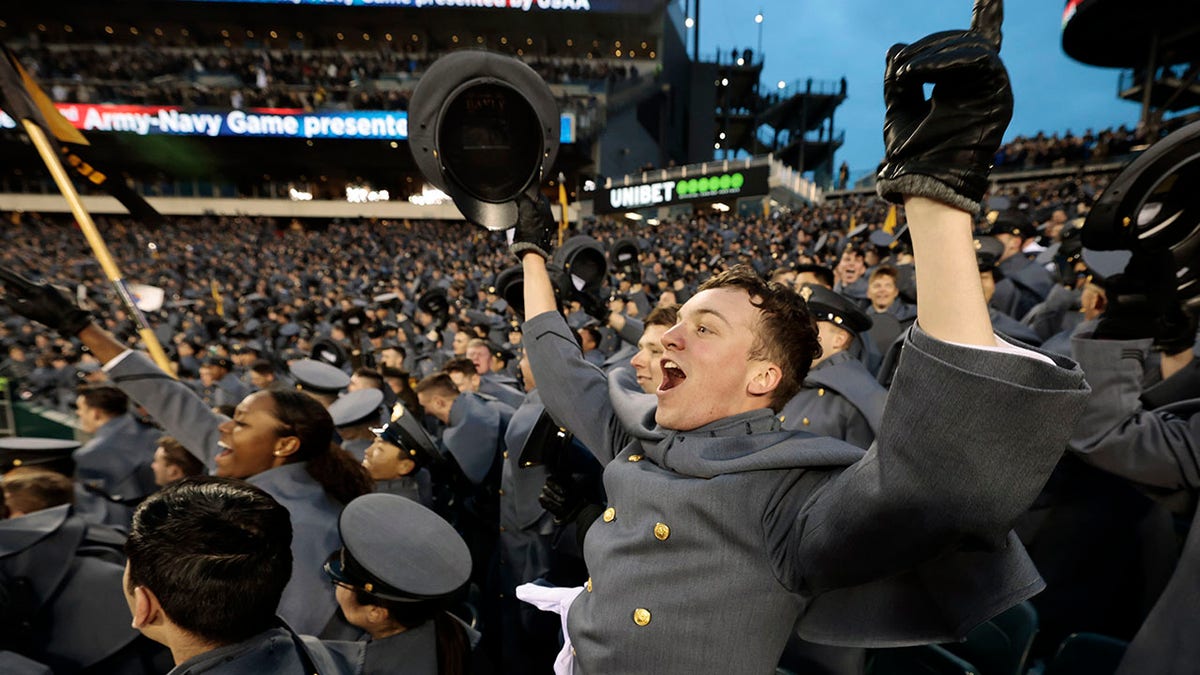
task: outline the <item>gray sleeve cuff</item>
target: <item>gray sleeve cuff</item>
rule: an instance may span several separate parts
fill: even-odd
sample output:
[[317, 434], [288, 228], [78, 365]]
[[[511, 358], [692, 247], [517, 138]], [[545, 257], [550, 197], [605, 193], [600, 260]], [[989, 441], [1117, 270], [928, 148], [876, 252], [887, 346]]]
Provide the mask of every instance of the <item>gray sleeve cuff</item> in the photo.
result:
[[973, 214], [978, 213], [982, 207], [980, 203], [962, 196], [935, 178], [919, 174], [907, 174], [891, 179], [879, 179], [876, 186], [877, 194], [886, 201], [901, 204], [905, 195], [926, 197]]

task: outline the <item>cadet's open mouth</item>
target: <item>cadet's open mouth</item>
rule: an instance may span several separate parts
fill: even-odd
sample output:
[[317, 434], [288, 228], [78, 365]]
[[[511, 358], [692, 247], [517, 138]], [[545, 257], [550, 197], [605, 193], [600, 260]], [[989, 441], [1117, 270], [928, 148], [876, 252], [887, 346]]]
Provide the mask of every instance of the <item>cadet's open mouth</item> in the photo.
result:
[[661, 367], [663, 372], [663, 379], [659, 389], [660, 392], [667, 391], [679, 385], [687, 377], [683, 370], [676, 364], [672, 361], [664, 359], [661, 363]]

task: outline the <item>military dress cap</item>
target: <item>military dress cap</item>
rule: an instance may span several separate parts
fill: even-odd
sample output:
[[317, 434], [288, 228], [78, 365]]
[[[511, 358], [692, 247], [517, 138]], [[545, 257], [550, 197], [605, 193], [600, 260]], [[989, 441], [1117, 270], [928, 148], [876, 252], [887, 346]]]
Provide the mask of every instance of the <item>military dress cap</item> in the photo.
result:
[[804, 284], [799, 293], [807, 302], [809, 309], [816, 321], [827, 321], [856, 334], [869, 330], [873, 324], [872, 320], [851, 301], [840, 294], [820, 286], [812, 284]]
[[300, 334], [301, 328], [299, 325], [293, 322], [289, 322], [282, 325], [279, 330], [279, 335], [285, 337], [292, 337]]
[[340, 428], [369, 422], [378, 423], [379, 419], [379, 411], [384, 399], [384, 395], [382, 391], [374, 387], [346, 393], [340, 397], [329, 406], [329, 411], [335, 426]]
[[505, 269], [498, 274], [494, 285], [495, 293], [505, 299], [508, 305], [519, 314], [523, 314], [524, 309], [523, 286], [523, 269], [520, 265]]
[[1005, 250], [1005, 246], [994, 236], [983, 235], [975, 237], [974, 242], [976, 253], [978, 268], [980, 272], [990, 271], [995, 269], [999, 261]]
[[300, 389], [317, 393], [336, 394], [349, 385], [351, 377], [335, 366], [312, 359], [301, 359], [290, 364], [289, 371]]
[[339, 519], [339, 532], [344, 546], [325, 563], [325, 571], [335, 581], [360, 589], [377, 598], [398, 602], [418, 602], [442, 599], [461, 589], [467, 581], [471, 571], [471, 557], [467, 545], [451, 525], [431, 510], [414, 501], [394, 494], [374, 493], [356, 498], [346, 505]]
[[0, 473], [24, 466], [37, 466], [62, 473], [69, 476], [74, 472], [73, 452], [81, 447], [81, 443], [73, 440], [33, 437], [0, 438]]
[[868, 230], [868, 224], [862, 224], [856, 226], [847, 233], [846, 238], [847, 241], [852, 241], [865, 235]]
[[555, 251], [552, 262], [561, 267], [571, 281], [571, 288], [583, 292], [593, 292], [599, 289], [607, 279], [608, 261], [604, 249], [596, 239], [586, 235], [576, 235], [567, 240], [562, 247]]
[[871, 244], [878, 248], [889, 248], [895, 240], [895, 237], [884, 230], [877, 230], [872, 231], [868, 239]]
[[229, 358], [220, 356], [211, 356], [203, 360], [202, 365], [219, 367], [228, 370], [233, 370], [233, 364]]
[[310, 355], [313, 360], [340, 368], [350, 361], [350, 356], [343, 345], [327, 336], [314, 341]]
[[427, 313], [436, 317], [443, 316], [448, 312], [449, 306], [449, 300], [445, 289], [440, 287], [434, 287], [420, 296], [417, 302], [418, 308]]
[[815, 254], [820, 254], [827, 246], [829, 237], [829, 233], [826, 231], [821, 234], [813, 245], [811, 250]]
[[394, 404], [388, 423], [372, 430], [378, 438], [399, 448], [408, 454], [409, 458], [421, 465], [436, 464], [442, 460], [442, 455], [433, 439], [429, 435], [416, 417], [410, 413], [402, 403], [398, 401]]
[[1010, 209], [1003, 211], [989, 212], [988, 219], [991, 224], [989, 231], [990, 235], [1005, 234], [1017, 236], [1023, 239], [1034, 238], [1037, 234], [1037, 230], [1028, 214], [1024, 211], [1015, 209]]

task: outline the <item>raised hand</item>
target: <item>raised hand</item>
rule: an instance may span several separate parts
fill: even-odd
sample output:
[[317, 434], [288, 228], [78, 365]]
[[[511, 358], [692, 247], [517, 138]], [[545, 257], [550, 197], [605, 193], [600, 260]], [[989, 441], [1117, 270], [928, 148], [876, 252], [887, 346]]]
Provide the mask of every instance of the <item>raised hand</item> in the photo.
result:
[[[936, 33], [910, 45], [896, 44], [888, 52], [883, 91], [887, 108], [884, 130], [886, 157], [878, 172], [877, 192], [888, 201], [901, 204], [905, 196], [924, 196], [970, 212], [977, 211], [988, 184], [988, 173], [1012, 114], [1013, 99], [1008, 76], [999, 55], [1003, 14], [1002, 0], [975, 0], [971, 29]], [[932, 96], [927, 101], [924, 96], [924, 84], [933, 84]]]
[[513, 243], [509, 250], [520, 260], [527, 253], [535, 253], [549, 260], [555, 228], [555, 224], [548, 199], [538, 191], [535, 197], [527, 193], [520, 195], [517, 201], [518, 207], [518, 216]]

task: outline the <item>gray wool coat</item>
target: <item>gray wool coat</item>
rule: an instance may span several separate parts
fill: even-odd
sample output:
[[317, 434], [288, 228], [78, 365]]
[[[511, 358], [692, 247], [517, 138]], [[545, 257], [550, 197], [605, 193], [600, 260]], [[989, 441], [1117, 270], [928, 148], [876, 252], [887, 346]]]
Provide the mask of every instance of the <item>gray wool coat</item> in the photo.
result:
[[877, 432], [887, 397], [887, 389], [880, 385], [860, 361], [847, 352], [841, 352], [824, 360], [810, 371], [802, 389], [785, 404], [779, 415], [783, 428], [790, 430], [800, 430], [845, 441], [864, 450], [871, 445]]
[[[1200, 399], [1179, 402], [1152, 411], [1144, 410], [1141, 402], [1143, 365], [1150, 352], [1151, 340], [1116, 341], [1087, 339], [1081, 336], [1072, 339], [1072, 354], [1078, 359], [1095, 392], [1071, 440], [1071, 449], [1090, 464], [1135, 482], [1169, 491], [1196, 493], [1200, 488]], [[1177, 568], [1127, 650], [1117, 673], [1121, 675], [1152, 673], [1159, 675], [1180, 675], [1194, 672], [1200, 659], [1200, 643], [1194, 638], [1200, 613], [1200, 517], [1194, 515]]]
[[570, 608], [568, 627], [579, 671], [595, 675], [634, 672], [694, 674], [713, 672], [772, 673], [794, 625], [806, 641], [849, 646], [896, 646], [958, 639], [978, 623], [1040, 591], [1044, 584], [1010, 527], [1035, 498], [1065, 446], [1071, 424], [1084, 407], [1088, 391], [1080, 371], [1068, 360], [1044, 361], [941, 343], [918, 330], [911, 331], [875, 445], [866, 452], [839, 441], [783, 429], [770, 409], [751, 411], [683, 433], [656, 426], [646, 397], [610, 398], [604, 373], [584, 361], [563, 318], [548, 312], [525, 322], [526, 347], [546, 408], [604, 462], [609, 511], [587, 532], [585, 556], [592, 579]]

